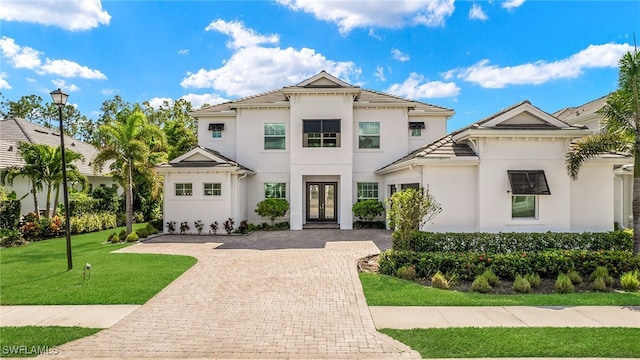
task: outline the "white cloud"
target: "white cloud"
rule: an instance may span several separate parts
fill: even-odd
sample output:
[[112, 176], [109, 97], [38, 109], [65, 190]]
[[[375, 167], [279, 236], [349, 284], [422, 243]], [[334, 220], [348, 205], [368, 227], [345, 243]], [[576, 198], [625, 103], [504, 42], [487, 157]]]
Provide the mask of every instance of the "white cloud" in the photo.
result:
[[155, 97], [149, 100], [148, 101], [150, 106], [155, 109], [157, 110], [167, 102], [171, 107], [173, 103], [173, 99], [165, 97], [166, 98], [157, 97]]
[[384, 71], [383, 67], [379, 66], [377, 66], [374, 75], [379, 81], [386, 81], [385, 74], [384, 76]]
[[65, 77], [72, 78], [78, 77], [88, 79], [106, 79], [106, 76], [98, 70], [94, 70], [71, 61], [67, 60], [54, 60], [46, 59], [46, 63], [40, 67], [39, 74], [53, 74]]
[[7, 78], [7, 74], [4, 72], [0, 72], [0, 89], [10, 89], [12, 88], [6, 79]]
[[471, 8], [469, 12], [469, 19], [474, 19], [483, 21], [488, 20], [488, 17], [480, 5], [474, 3]]
[[511, 10], [519, 7], [526, 1], [524, 0], [506, 0], [502, 3], [502, 7], [508, 10]]
[[278, 37], [274, 35], [266, 37], [246, 28], [239, 22], [230, 27], [221, 22], [219, 26], [211, 28], [232, 36], [229, 43], [236, 51], [229, 59], [225, 60], [222, 67], [215, 69], [201, 69], [194, 73], [188, 72], [186, 77], [181, 81], [181, 86], [185, 88], [209, 88], [226, 93], [231, 96], [247, 96], [285, 86], [297, 83], [323, 70], [348, 81], [351, 76], [358, 78], [361, 70], [352, 62], [340, 62], [331, 60], [309, 48], [295, 49], [290, 47], [285, 49], [278, 47], [261, 47], [256, 45], [266, 43], [273, 43]]
[[0, 9], [0, 19], [6, 21], [11, 21], [37, 23], [50, 26], [57, 26], [67, 30], [86, 30], [94, 28], [100, 25], [108, 25], [110, 21], [111, 17], [107, 12], [103, 10], [100, 0], [71, 0], [57, 1], [3, 0]]
[[366, 1], [304, 0], [276, 0], [282, 5], [296, 11], [302, 11], [312, 14], [318, 19], [337, 24], [339, 31], [343, 34], [348, 34], [353, 28], [373, 27], [395, 28], [410, 25], [441, 26], [445, 23], [446, 19], [454, 13], [454, 0], [407, 0], [385, 1], [372, 0]]
[[549, 62], [541, 60], [534, 63], [530, 63], [513, 66], [500, 67], [496, 65], [490, 65], [489, 60], [485, 59], [468, 68], [450, 70], [446, 74], [445, 78], [457, 77], [466, 81], [475, 83], [485, 88], [503, 88], [509, 85], [540, 84], [553, 80], [579, 77], [588, 68], [617, 67], [619, 59], [628, 51], [632, 51], [633, 47], [627, 44], [611, 44], [591, 45], [585, 49], [565, 59]]
[[24, 47], [16, 44], [14, 39], [3, 36], [0, 40], [0, 51], [10, 64], [17, 68], [26, 68], [32, 70], [41, 75], [51, 74], [66, 77], [73, 78], [78, 77], [88, 79], [106, 79], [106, 76], [98, 70], [94, 70], [69, 60], [51, 60], [47, 58], [43, 66], [40, 57], [42, 53], [29, 47]]
[[460, 93], [460, 89], [454, 82], [444, 82], [438, 81], [424, 82], [424, 77], [416, 73], [411, 73], [409, 77], [401, 84], [396, 83], [390, 86], [385, 92], [395, 95], [411, 99], [432, 98], [452, 97], [456, 96]]
[[399, 61], [404, 62], [410, 60], [410, 56], [395, 48], [391, 50], [391, 51], [393, 58]]
[[201, 108], [203, 104], [215, 105], [230, 101], [224, 98], [217, 94], [195, 94], [191, 93], [183, 96], [181, 98], [190, 102], [193, 108], [197, 109]]
[[112, 96], [119, 92], [118, 91], [114, 89], [103, 89], [100, 91], [102, 95], [108, 96]]
[[252, 29], [246, 28], [242, 22], [233, 21], [229, 22], [219, 19], [209, 24], [205, 29], [207, 31], [217, 31], [223, 34], [231, 36], [231, 40], [227, 44], [227, 48], [236, 49], [264, 44], [279, 44], [279, 36], [272, 34], [267, 36], [258, 34]]
[[65, 80], [61, 79], [56, 79], [51, 81], [53, 85], [57, 88], [63, 89], [66, 92], [75, 92], [80, 90], [78, 86], [74, 84], [67, 84]]
[[189, 49], [182, 49], [178, 51], [178, 54], [181, 55], [188, 55], [189, 53]]

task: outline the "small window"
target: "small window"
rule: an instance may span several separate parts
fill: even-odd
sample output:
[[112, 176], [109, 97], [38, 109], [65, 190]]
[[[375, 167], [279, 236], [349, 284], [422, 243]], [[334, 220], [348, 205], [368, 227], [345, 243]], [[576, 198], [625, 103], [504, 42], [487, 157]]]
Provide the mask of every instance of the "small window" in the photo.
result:
[[543, 170], [508, 170], [508, 174], [512, 195], [550, 195], [550, 190]]
[[178, 196], [192, 196], [192, 183], [176, 183], [175, 186], [175, 195]]
[[330, 120], [303, 120], [303, 147], [340, 147], [341, 123], [340, 119]]
[[410, 189], [410, 188], [412, 189], [419, 190], [420, 188], [420, 184], [418, 183], [408, 183], [404, 184], [401, 184], [401, 190]]
[[360, 149], [380, 149], [380, 122], [360, 122], [358, 125], [358, 140]]
[[222, 138], [222, 133], [224, 129], [224, 123], [212, 123], [208, 125], [208, 130], [212, 131], [212, 138]]
[[517, 219], [533, 219], [537, 218], [537, 196], [531, 195], [513, 195], [512, 198], [512, 218]]
[[286, 183], [266, 183], [264, 184], [265, 192], [265, 198], [275, 198], [286, 199]]
[[285, 127], [285, 123], [268, 123], [264, 125], [264, 149], [267, 150], [277, 149], [278, 150], [284, 150], [286, 145]]
[[204, 183], [203, 186], [203, 195], [206, 196], [221, 196], [221, 183]]
[[357, 201], [360, 201], [370, 199], [378, 199], [378, 183], [374, 182], [358, 182], [357, 185]]
[[412, 129], [410, 130], [411, 134], [411, 137], [421, 137], [422, 135], [422, 129]]
[[422, 130], [425, 129], [425, 123], [423, 122], [409, 122], [409, 127], [410, 133], [412, 137], [421, 137], [422, 135]]

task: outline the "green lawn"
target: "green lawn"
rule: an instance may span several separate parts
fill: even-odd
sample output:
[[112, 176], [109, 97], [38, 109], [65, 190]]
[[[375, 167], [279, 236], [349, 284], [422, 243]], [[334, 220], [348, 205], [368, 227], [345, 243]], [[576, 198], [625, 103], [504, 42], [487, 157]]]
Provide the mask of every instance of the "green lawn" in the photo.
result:
[[640, 357], [640, 328], [447, 328], [445, 329], [418, 329], [406, 330], [384, 329], [380, 331], [409, 346], [420, 353], [423, 358], [466, 358], [473, 357], [478, 358], [489, 357], [493, 358], [504, 357], [550, 357], [554, 358], [569, 357], [635, 358]]
[[0, 327], [0, 357], [34, 357], [41, 354], [53, 356], [58, 355], [58, 350], [57, 346], [74, 340], [94, 334], [101, 330], [96, 328], [69, 327], [51, 326], [47, 327], [31, 326], [25, 327]]
[[617, 306], [640, 306], [640, 292], [630, 293], [617, 293], [613, 292], [601, 293], [544, 294], [503, 295], [489, 294], [482, 294], [471, 292], [461, 292], [437, 289], [423, 286], [417, 283], [404, 280], [394, 277], [369, 273], [361, 273], [360, 278], [368, 305], [373, 306], [582, 306], [606, 305]]
[[[112, 251], [131, 245], [106, 243], [107, 236], [115, 231], [111, 230], [72, 236], [72, 251], [74, 268], [67, 272], [66, 243], [64, 237], [32, 243], [27, 246], [0, 249], [0, 305], [36, 305], [103, 304], [143, 304], [197, 262], [195, 258], [186, 256], [139, 254], [114, 254]], [[92, 265], [91, 280], [83, 280], [83, 269], [85, 262]], [[136, 226], [143, 227], [144, 223]]]

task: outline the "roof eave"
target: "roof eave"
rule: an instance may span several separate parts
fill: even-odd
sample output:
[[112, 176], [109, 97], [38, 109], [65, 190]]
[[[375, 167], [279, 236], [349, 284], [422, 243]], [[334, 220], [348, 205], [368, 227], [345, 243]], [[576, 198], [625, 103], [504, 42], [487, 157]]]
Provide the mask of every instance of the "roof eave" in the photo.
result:
[[484, 128], [471, 128], [463, 131], [457, 134], [453, 135], [453, 140], [457, 142], [465, 140], [472, 137], [491, 137], [498, 138], [502, 137], [525, 138], [537, 137], [542, 138], [556, 138], [560, 137], [569, 138], [576, 138], [592, 134], [592, 130], [575, 128], [565, 129], [547, 129], [543, 130], [535, 129], [506, 129]]
[[463, 157], [440, 157], [418, 158], [411, 159], [384, 167], [375, 171], [375, 174], [382, 175], [406, 169], [412, 166], [435, 165], [478, 165], [481, 159], [477, 156], [467, 156]]

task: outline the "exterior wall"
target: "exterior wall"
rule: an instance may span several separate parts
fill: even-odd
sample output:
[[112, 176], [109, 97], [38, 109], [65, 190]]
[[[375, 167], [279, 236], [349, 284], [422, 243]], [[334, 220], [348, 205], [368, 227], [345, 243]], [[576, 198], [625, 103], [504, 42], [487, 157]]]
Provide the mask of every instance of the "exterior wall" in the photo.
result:
[[570, 185], [571, 193], [571, 209], [570, 213], [571, 225], [571, 231], [581, 232], [584, 231], [606, 231], [613, 230], [614, 214], [614, 177], [611, 164], [601, 164], [593, 163], [587, 163], [580, 169], [580, 175], [576, 181], [571, 181]]
[[[353, 149], [353, 167], [354, 173], [372, 174], [375, 170], [384, 166], [395, 160], [399, 159], [407, 154], [408, 142], [409, 136], [406, 109], [358, 109], [354, 111], [354, 121], [352, 127], [353, 139], [352, 137]], [[380, 149], [359, 149], [359, 140], [358, 131], [360, 122], [380, 122]]]
[[[409, 140], [406, 153], [401, 156], [403, 156], [419, 148], [435, 141], [447, 134], [447, 118], [443, 116], [437, 117], [422, 115], [418, 115], [412, 110], [407, 121], [410, 122], [416, 121], [417, 122], [424, 121], [425, 125], [425, 129], [422, 130], [422, 136], [418, 137], [411, 137], [410, 132], [408, 129], [408, 125], [404, 125], [405, 135]], [[390, 162], [396, 159], [392, 159]]]
[[[209, 149], [214, 149], [229, 158], [236, 159], [236, 152], [237, 138], [238, 134], [236, 128], [235, 112], [229, 112], [229, 116], [219, 116], [207, 118], [199, 118], [197, 122], [198, 124], [198, 144]], [[212, 138], [212, 131], [208, 130], [208, 126], [213, 123], [218, 124], [224, 124], [224, 129], [222, 132], [222, 138]]]

